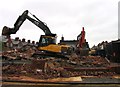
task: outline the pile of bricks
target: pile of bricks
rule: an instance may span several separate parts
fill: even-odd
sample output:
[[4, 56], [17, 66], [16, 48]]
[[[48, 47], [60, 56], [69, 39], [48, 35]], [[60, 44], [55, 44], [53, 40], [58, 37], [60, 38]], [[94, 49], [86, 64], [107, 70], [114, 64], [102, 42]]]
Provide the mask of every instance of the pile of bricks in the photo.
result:
[[[22, 47], [16, 45], [15, 44], [14, 49], [10, 49], [6, 51], [3, 51], [1, 55], [4, 62], [2, 67], [3, 77], [22, 76], [28, 76], [33, 78], [44, 79], [52, 78], [63, 77], [80, 76], [111, 76], [116, 74], [116, 72], [110, 70], [109, 68], [110, 64], [106, 59], [99, 56], [85, 56], [79, 57], [74, 53], [70, 55], [68, 60], [66, 60], [63, 58], [50, 57], [46, 58], [36, 58], [32, 56], [37, 50], [36, 46], [32, 44], [31, 45], [29, 40], [28, 43], [23, 45], [22, 46]], [[21, 63], [15, 63], [19, 61], [24, 61]], [[25, 39], [23, 39], [22, 42], [25, 42]], [[15, 39], [16, 42], [19, 39]]]

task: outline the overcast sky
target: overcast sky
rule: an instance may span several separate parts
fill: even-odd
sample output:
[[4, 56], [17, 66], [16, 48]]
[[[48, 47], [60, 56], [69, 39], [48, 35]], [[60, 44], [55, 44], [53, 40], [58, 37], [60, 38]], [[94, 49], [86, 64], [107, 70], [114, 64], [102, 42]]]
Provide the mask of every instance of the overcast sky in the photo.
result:
[[[58, 43], [62, 35], [65, 37], [65, 40], [72, 40], [76, 39], [78, 34], [80, 34], [82, 27], [84, 27], [86, 32], [86, 39], [90, 45], [91, 46], [96, 45], [101, 42], [108, 40], [106, 41], [117, 40], [118, 38], [118, 1], [120, 0], [1, 0], [0, 5], [0, 29], [1, 31], [4, 25], [12, 28], [19, 15], [20, 15], [24, 12], [22, 11], [28, 10], [32, 13], [36, 15], [41, 21], [45, 22], [50, 29], [52, 33], [56, 33], [58, 37], [58, 41], [57, 39]], [[14, 35], [12, 35], [12, 38], [19, 37], [20, 39], [25, 38], [28, 40], [29, 39], [37, 41], [39, 40], [40, 35], [44, 34], [44, 32], [36, 26], [29, 21], [27, 19], [20, 28], [20, 30]]]

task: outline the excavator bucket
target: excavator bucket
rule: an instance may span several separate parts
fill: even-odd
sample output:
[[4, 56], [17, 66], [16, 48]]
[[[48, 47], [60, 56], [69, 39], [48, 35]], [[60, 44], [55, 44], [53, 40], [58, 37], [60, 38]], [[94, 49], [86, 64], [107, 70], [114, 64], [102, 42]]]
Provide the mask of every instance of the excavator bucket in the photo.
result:
[[7, 36], [9, 35], [9, 31], [10, 31], [8, 27], [6, 26], [4, 26], [2, 30], [2, 35]]

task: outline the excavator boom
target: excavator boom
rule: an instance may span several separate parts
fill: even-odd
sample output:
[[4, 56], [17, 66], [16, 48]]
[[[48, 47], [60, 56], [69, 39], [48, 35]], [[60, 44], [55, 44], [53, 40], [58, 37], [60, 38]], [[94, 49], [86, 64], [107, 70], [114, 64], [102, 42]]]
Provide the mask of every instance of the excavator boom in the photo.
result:
[[20, 27], [26, 19], [27, 19], [37, 26], [41, 29], [42, 29], [45, 34], [46, 35], [55, 36], [55, 34], [52, 34], [50, 30], [45, 23], [41, 21], [34, 15], [32, 15], [35, 19], [32, 18], [28, 15], [29, 11], [27, 10], [25, 11], [24, 11], [22, 15], [18, 17], [17, 21], [15, 23], [13, 28], [9, 28], [6, 26], [4, 26], [2, 33], [2, 35], [8, 36], [6, 35], [16, 34], [16, 33], [19, 29]]

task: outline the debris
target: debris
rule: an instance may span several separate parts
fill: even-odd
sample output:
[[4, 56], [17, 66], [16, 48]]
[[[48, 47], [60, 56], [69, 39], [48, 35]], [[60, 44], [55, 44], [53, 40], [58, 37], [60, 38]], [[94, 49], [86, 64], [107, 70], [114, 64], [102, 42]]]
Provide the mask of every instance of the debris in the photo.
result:
[[45, 72], [45, 67], [46, 69], [45, 64], [47, 60], [45, 59], [34, 59], [32, 60], [31, 69], [35, 70], [35, 68], [37, 72], [38, 70], [38, 72], [42, 70], [42, 72]]
[[116, 65], [113, 67], [109, 61], [105, 58], [98, 56], [78, 56], [74, 53], [73, 52], [71, 56], [69, 56], [69, 60], [64, 60], [64, 58], [50, 57], [43, 58], [41, 57], [36, 57], [32, 56], [37, 50], [35, 46], [33, 45], [27, 44], [19, 48], [13, 49], [6, 51], [2, 52], [1, 55], [4, 61], [2, 69], [3, 73], [3, 77], [11, 77], [11, 76], [15, 77], [19, 75], [20, 76], [26, 76], [37, 79], [46, 79], [62, 77], [67, 77], [84, 76], [112, 76], [117, 74], [118, 72], [118, 70], [116, 70], [120, 67], [117, 68], [117, 65], [113, 64]]

